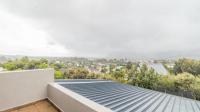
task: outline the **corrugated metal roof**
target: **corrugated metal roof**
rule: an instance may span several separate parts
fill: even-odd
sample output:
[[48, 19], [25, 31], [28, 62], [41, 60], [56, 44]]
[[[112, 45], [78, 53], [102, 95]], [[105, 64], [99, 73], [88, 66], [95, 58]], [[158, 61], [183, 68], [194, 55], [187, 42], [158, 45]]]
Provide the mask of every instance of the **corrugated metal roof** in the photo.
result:
[[[73, 91], [87, 98], [108, 108], [109, 108], [115, 112], [200, 112], [200, 102], [195, 100], [190, 99], [172, 95], [159, 92], [142, 88], [137, 87], [129, 85], [117, 83], [117, 82], [101, 82], [97, 80], [96, 81], [88, 80], [88, 82], [92, 81], [92, 83], [66, 83], [68, 84], [61, 83], [60, 85]], [[82, 80], [78, 81], [76, 80], [75, 82], [79, 82]], [[71, 79], [70, 82], [73, 82]]]

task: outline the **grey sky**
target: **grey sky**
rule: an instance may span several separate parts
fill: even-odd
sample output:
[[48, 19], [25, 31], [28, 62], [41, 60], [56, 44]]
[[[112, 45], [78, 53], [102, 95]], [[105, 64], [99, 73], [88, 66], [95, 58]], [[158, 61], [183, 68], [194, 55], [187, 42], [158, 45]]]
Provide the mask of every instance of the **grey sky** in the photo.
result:
[[[43, 40], [47, 42], [37, 44], [37, 39], [42, 35], [35, 35], [36, 33], [32, 32], [35, 36], [31, 38], [36, 46], [41, 46], [36, 49], [34, 45], [28, 49], [27, 50], [25, 45], [20, 47], [24, 47], [25, 51], [17, 50], [7, 47], [3, 51], [8, 54], [15, 53], [13, 54], [42, 55], [67, 56], [78, 56], [101, 57], [117, 57], [140, 58], [152, 58], [191, 57], [200, 57], [200, 43], [200, 0], [122, 0], [56, 0], [0, 0], [0, 10], [13, 16], [19, 19], [26, 21], [27, 25], [37, 31], [42, 32], [46, 35]], [[6, 19], [4, 22], [0, 21], [0, 25], [6, 21], [9, 23]], [[5, 37], [0, 34], [0, 38], [7, 38]], [[44, 49], [39, 52], [37, 52], [37, 49]], [[47, 44], [44, 46], [39, 44]], [[14, 41], [16, 39], [9, 39]], [[12, 25], [8, 26], [12, 28]], [[29, 34], [25, 35], [29, 37]], [[32, 49], [32, 53], [29, 49]]]

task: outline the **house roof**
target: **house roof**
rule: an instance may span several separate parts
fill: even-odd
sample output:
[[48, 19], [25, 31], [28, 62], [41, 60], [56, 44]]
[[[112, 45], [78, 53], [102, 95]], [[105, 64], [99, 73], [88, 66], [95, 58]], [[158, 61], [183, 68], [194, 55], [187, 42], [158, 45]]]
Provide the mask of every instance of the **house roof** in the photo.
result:
[[172, 95], [146, 89], [133, 86], [110, 81], [94, 80], [67, 80], [69, 81], [61, 80], [63, 81], [58, 81], [57, 83], [64, 87], [69, 89], [91, 100], [108, 108], [109, 108], [115, 112], [200, 112], [200, 102], [195, 100], [190, 99]]

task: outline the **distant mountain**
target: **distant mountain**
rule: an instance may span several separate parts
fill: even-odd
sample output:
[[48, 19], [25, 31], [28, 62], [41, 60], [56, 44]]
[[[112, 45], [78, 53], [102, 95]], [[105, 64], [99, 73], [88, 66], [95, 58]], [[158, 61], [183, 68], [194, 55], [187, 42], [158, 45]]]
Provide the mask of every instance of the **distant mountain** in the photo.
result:
[[2, 63], [9, 60], [15, 60], [15, 59], [23, 57], [24, 56], [16, 55], [6, 55], [0, 54], [0, 63]]

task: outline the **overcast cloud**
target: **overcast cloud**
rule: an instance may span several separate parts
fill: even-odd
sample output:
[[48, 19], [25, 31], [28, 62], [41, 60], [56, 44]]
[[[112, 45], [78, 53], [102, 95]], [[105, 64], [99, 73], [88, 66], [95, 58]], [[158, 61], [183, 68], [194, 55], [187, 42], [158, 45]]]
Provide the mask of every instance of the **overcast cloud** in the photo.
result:
[[107, 57], [147, 58], [163, 58], [186, 57], [200, 57], [200, 0], [0, 0], [0, 48], [1, 52], [7, 54], [43, 55], [54, 56], [72, 56]]

